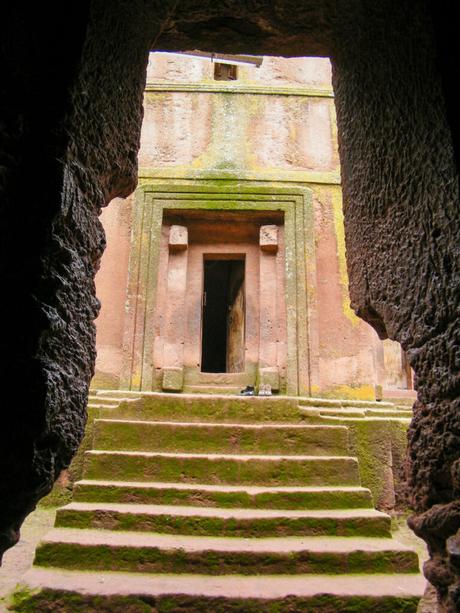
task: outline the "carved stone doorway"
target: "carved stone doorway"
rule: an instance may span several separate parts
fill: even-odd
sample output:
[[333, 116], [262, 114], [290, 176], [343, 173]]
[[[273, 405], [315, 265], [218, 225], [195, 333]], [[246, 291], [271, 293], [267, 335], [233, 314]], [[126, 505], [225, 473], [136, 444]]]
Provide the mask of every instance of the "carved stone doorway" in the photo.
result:
[[[309, 395], [317, 367], [312, 367], [310, 357], [317, 352], [317, 337], [310, 324], [316, 322], [314, 291], [316, 285], [311, 195], [308, 189], [255, 186], [230, 181], [218, 190], [206, 181], [191, 184], [171, 185], [144, 185], [138, 190], [133, 224], [124, 354], [126, 359], [121, 387], [128, 389], [224, 393], [236, 393], [246, 385], [268, 383], [274, 391], [290, 395]], [[203, 291], [206, 261], [244, 260], [244, 291], [231, 302], [232, 313], [227, 322], [226, 336], [239, 335], [238, 351], [222, 351], [219, 365], [202, 362]], [[244, 305], [244, 324], [234, 324], [242, 316], [241, 301]]]

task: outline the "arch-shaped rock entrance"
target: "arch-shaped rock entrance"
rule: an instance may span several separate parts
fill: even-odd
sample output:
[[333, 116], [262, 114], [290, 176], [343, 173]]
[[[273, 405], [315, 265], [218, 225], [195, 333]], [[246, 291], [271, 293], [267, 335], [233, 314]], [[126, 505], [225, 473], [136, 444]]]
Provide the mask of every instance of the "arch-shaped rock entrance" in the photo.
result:
[[27, 13], [20, 7], [8, 8], [10, 27], [3, 46], [5, 70], [2, 110], [2, 234], [4, 286], [15, 300], [2, 302], [4, 379], [12, 398], [5, 404], [1, 450], [2, 477], [1, 549], [15, 543], [21, 522], [69, 462], [84, 432], [86, 396], [94, 360], [94, 319], [98, 309], [92, 280], [105, 243], [97, 217], [101, 206], [134, 190], [146, 62], [149, 49], [184, 50], [197, 47], [208, 51], [295, 55], [330, 55], [333, 63], [344, 193], [349, 276], [353, 308], [381, 334], [402, 342], [417, 377], [418, 398], [409, 443], [411, 488], [416, 515], [412, 526], [429, 542], [432, 556], [425, 573], [436, 586], [446, 611], [459, 606], [455, 535], [460, 523], [457, 506], [459, 445], [458, 440], [458, 171], [455, 154], [459, 130], [451, 112], [454, 99], [448, 76], [453, 20], [435, 13], [430, 3], [376, 3], [264, 2], [245, 3], [236, 0], [205, 7], [196, 1], [161, 3], [147, 1], [106, 3], [96, 0], [78, 6], [72, 15], [49, 14], [41, 7]]

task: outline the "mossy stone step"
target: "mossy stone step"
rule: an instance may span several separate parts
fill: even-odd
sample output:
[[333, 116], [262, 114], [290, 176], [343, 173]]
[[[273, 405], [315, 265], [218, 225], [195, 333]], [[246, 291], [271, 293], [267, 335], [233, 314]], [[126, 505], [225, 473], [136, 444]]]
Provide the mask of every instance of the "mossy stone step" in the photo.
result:
[[396, 408], [392, 409], [384, 409], [350, 408], [352, 407], [334, 409], [314, 407], [300, 407], [300, 411], [302, 415], [311, 418], [328, 418], [330, 417], [348, 419], [349, 418], [360, 418], [377, 417], [385, 419], [388, 418], [393, 418], [410, 419], [413, 415], [408, 411], [400, 410]]
[[105, 414], [110, 415], [110, 412], [118, 408], [118, 404], [113, 403], [113, 404], [106, 403], [102, 404], [100, 404], [95, 401], [94, 401], [87, 404], [88, 411], [94, 410], [98, 415], [101, 411], [107, 413]]
[[388, 424], [395, 423], [403, 424], [406, 428], [410, 424], [411, 418], [403, 416], [393, 417], [367, 416], [358, 418], [356, 417], [323, 415], [318, 417], [307, 420], [313, 425], [341, 425], [353, 427], [355, 425], [361, 423], [372, 424], [372, 428], [386, 427]]
[[300, 406], [332, 408], [342, 407], [345, 408], [349, 407], [354, 408], [365, 408], [388, 409], [396, 408], [392, 402], [382, 401], [363, 400], [351, 399], [332, 399], [326, 398], [300, 397], [298, 400]]
[[[276, 401], [286, 401], [305, 406], [330, 407], [351, 407], [384, 408], [395, 408], [395, 402], [386, 400], [384, 401], [337, 398], [329, 398], [300, 396], [282, 396], [274, 395], [268, 399]], [[136, 399], [147, 398], [161, 401], [164, 399], [174, 399], [172, 400], [194, 398], [198, 400], [203, 397], [209, 400], [209, 396], [202, 394], [192, 394], [188, 393], [174, 394], [163, 392], [144, 392], [125, 390], [91, 390], [90, 395], [100, 397]], [[214, 394], [213, 397], [217, 402], [223, 397], [227, 396], [227, 394]], [[236, 397], [237, 400], [249, 400], [246, 398]], [[411, 399], [412, 405], [415, 399]]]
[[271, 509], [284, 509], [288, 510], [305, 509], [343, 509], [372, 508], [372, 499], [370, 490], [359, 486], [329, 487], [266, 487], [173, 483], [95, 480], [81, 480], [74, 485], [74, 501], [145, 504], [190, 505], [200, 507]]
[[392, 539], [339, 537], [222, 538], [156, 534], [63, 528], [56, 528], [49, 533], [36, 550], [35, 565], [81, 570], [107, 570], [152, 573], [200, 573], [213, 575], [240, 574], [267, 574], [321, 573], [326, 574], [353, 573], [417, 573], [419, 569], [416, 553], [396, 543]]
[[351, 408], [341, 409], [342, 408], [330, 409], [318, 407], [304, 407], [302, 406], [299, 408], [301, 413], [304, 417], [313, 418], [318, 418], [320, 419], [327, 416], [332, 416], [336, 417], [339, 416], [344, 417], [365, 418], [366, 413], [364, 409], [354, 408], [356, 409]]
[[136, 421], [96, 419], [94, 429], [94, 447], [99, 450], [152, 451], [171, 451], [221, 453], [268, 454], [281, 452], [289, 454], [314, 455], [348, 455], [348, 428], [341, 426], [322, 426], [291, 424], [222, 424]]
[[58, 510], [56, 518], [56, 527], [64, 527], [90, 529], [104, 529], [122, 531], [141, 531], [172, 534], [215, 536], [259, 537], [280, 536], [317, 536], [321, 535], [342, 536], [363, 536], [390, 537], [390, 517], [386, 514], [370, 509], [304, 511], [237, 509], [203, 508], [160, 505], [147, 505], [74, 502]]
[[31, 591], [21, 594], [19, 613], [34, 611], [53, 611], [59, 603], [61, 610], [100, 611], [104, 606], [106, 611], [141, 611], [145, 613], [168, 613], [174, 611], [193, 613], [211, 612], [216, 613], [285, 613], [289, 611], [300, 613], [398, 613], [415, 613], [426, 583], [421, 575], [374, 574], [370, 575], [310, 575], [244, 576], [232, 575], [228, 576], [144, 574], [100, 571], [93, 573], [35, 567], [24, 577]]
[[272, 396], [268, 397], [249, 397], [222, 395], [190, 394], [169, 394], [151, 393], [144, 395], [140, 398], [121, 402], [119, 407], [110, 412], [110, 418], [148, 421], [211, 422], [249, 423], [266, 422], [299, 422], [303, 419], [298, 407], [298, 400], [294, 398]]
[[398, 408], [395, 407], [393, 410], [373, 409], [366, 409], [366, 417], [394, 417], [406, 419], [411, 419], [413, 415], [412, 411], [407, 410]]
[[370, 491], [360, 486], [357, 458], [348, 456], [348, 431], [359, 422], [372, 420], [368, 412], [393, 413], [395, 408], [374, 403], [323, 402], [300, 409], [298, 398], [137, 394], [109, 392], [92, 396], [91, 403], [99, 402], [94, 430], [96, 449], [85, 453], [84, 479], [75, 484], [73, 502], [57, 512], [56, 527], [38, 547], [31, 582], [41, 576], [41, 585], [50, 585], [49, 591], [30, 596], [35, 599], [28, 610], [46, 610], [45, 598], [57, 598], [60, 606], [86, 609], [94, 592], [94, 612], [104, 606], [163, 613], [174, 610], [226, 612], [233, 609], [250, 613], [292, 611], [323, 613], [356, 613], [370, 609], [390, 613], [415, 611], [421, 591], [417, 554], [391, 539], [389, 517], [373, 509]]
[[239, 385], [205, 385], [207, 384], [199, 385], [187, 385], [183, 387], [183, 392], [187, 394], [227, 395], [231, 395], [235, 396], [239, 395], [241, 390], [246, 387], [246, 383], [243, 383]]
[[195, 483], [225, 484], [234, 485], [267, 485], [272, 486], [287, 485], [360, 485], [357, 458], [344, 456], [322, 456], [240, 455], [111, 451], [93, 450], [85, 453], [84, 478], [101, 479]]
[[88, 404], [93, 405], [115, 407], [121, 402], [127, 400], [122, 398], [101, 396], [93, 395], [88, 396]]

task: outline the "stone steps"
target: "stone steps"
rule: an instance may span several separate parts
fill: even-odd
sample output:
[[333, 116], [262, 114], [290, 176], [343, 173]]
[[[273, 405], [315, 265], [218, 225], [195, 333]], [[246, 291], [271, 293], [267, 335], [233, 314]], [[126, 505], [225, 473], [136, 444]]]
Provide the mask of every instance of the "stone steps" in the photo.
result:
[[88, 410], [94, 410], [98, 413], [101, 411], [113, 410], [117, 408], [119, 404], [112, 403], [114, 404], [99, 404], [95, 402], [91, 402], [93, 403], [88, 404]]
[[138, 398], [134, 397], [110, 395], [94, 394], [90, 394], [88, 398], [88, 408], [106, 409], [110, 409], [112, 410], [118, 408], [121, 403], [127, 404], [138, 401]]
[[372, 502], [370, 490], [359, 486], [266, 487], [175, 483], [120, 481], [85, 479], [76, 483], [74, 489], [74, 500], [90, 502], [108, 502], [142, 504], [171, 504], [229, 508], [280, 509], [312, 509], [371, 508]]
[[335, 408], [346, 408], [391, 410], [396, 408], [411, 411], [414, 399], [410, 399], [408, 406], [400, 406], [405, 404], [405, 400], [398, 402], [397, 408], [394, 402], [385, 401], [332, 398], [322, 398], [274, 395], [267, 397], [256, 396], [251, 398], [239, 396], [240, 386], [228, 386], [209, 385], [201, 386], [193, 385], [191, 390], [181, 394], [174, 394], [158, 392], [141, 392], [125, 390], [93, 390], [90, 395], [90, 399], [108, 399], [112, 402], [116, 400], [142, 400], [148, 404], [153, 401], [157, 404], [166, 404], [171, 403], [181, 405], [186, 405], [194, 401], [210, 400], [209, 393], [201, 392], [194, 388], [205, 387], [207, 391], [212, 390], [212, 404], [218, 407], [223, 401], [233, 400], [245, 404], [252, 402], [256, 399], [263, 402], [271, 401], [277, 404], [283, 404], [296, 407]]
[[66, 599], [74, 603], [76, 594], [80, 594], [81, 610], [97, 610], [103, 597], [108, 604], [108, 610], [123, 610], [127, 608], [127, 598], [133, 607], [129, 610], [153, 613], [160, 611], [181, 611], [188, 613], [227, 613], [231, 611], [242, 613], [282, 612], [311, 613], [354, 613], [371, 610], [377, 613], [416, 613], [419, 597], [423, 592], [425, 582], [421, 576], [413, 574], [389, 575], [376, 574], [370, 575], [339, 575], [309, 574], [268, 576], [260, 575], [243, 576], [239, 575], [179, 575], [109, 572], [92, 573], [34, 567], [24, 578], [32, 590], [46, 589], [43, 597], [38, 593], [34, 598], [35, 611], [44, 611], [50, 590], [65, 607]]
[[[347, 424], [310, 423], [314, 420], [367, 418], [367, 411], [394, 412], [392, 405], [324, 401], [320, 406], [306, 401], [300, 411], [297, 399], [274, 397], [254, 397], [156, 394], [96, 394], [93, 403], [104, 397], [94, 425], [94, 447], [85, 454], [84, 478], [75, 485], [73, 502], [57, 512], [56, 527], [37, 548], [35, 566], [26, 580], [49, 588], [58, 600], [65, 590], [83, 610], [91, 595], [106, 598], [104, 605], [108, 611], [113, 598], [123, 595], [120, 608], [155, 612], [168, 610], [261, 613], [268, 610], [343, 613], [373, 608], [378, 613], [413, 612], [423, 590], [416, 553], [391, 538], [389, 516], [373, 509], [370, 491], [360, 485], [358, 460], [349, 453]], [[34, 598], [46, 597], [41, 591]]]
[[298, 401], [299, 406], [304, 407], [341, 408], [340, 407], [344, 408], [348, 407], [357, 408], [390, 409], [395, 408], [393, 402], [364, 400], [348, 399], [340, 399], [318, 398], [310, 397], [312, 398], [299, 398]]
[[359, 485], [358, 463], [356, 457], [338, 456], [313, 456], [218, 454], [112, 451], [91, 450], [85, 454], [85, 478], [108, 478], [116, 480], [161, 481], [169, 482], [225, 484], [230, 485], [265, 485], [269, 486], [286, 485]]
[[407, 426], [410, 424], [411, 418], [400, 416], [366, 416], [365, 418], [361, 418], [341, 416], [321, 416], [321, 417], [312, 419], [310, 423], [319, 424], [333, 424], [337, 425], [350, 424], [350, 425], [354, 422], [373, 422], [378, 429], [380, 423], [400, 422]]
[[110, 419], [118, 419], [150, 421], [197, 422], [226, 423], [301, 423], [302, 417], [298, 407], [298, 401], [294, 398], [273, 396], [269, 397], [249, 397], [226, 395], [188, 394], [164, 394], [154, 392], [144, 395], [139, 399], [134, 397], [128, 402], [123, 400], [115, 410], [110, 412]]
[[[349, 407], [372, 408], [388, 409], [396, 407], [394, 402], [351, 399], [323, 398], [317, 397], [278, 396], [274, 395], [267, 398], [261, 397], [248, 398], [237, 395], [236, 400], [244, 403], [253, 401], [256, 398], [264, 401], [269, 400], [278, 403], [287, 404], [297, 406], [307, 406], [333, 408], [336, 407]], [[188, 404], [192, 401], [199, 402], [203, 399], [209, 401], [209, 395], [204, 394], [188, 393], [175, 394], [156, 392], [144, 392], [124, 390], [91, 390], [90, 397], [118, 399], [132, 399], [160, 403], [171, 401], [180, 404]], [[228, 393], [223, 394], [214, 394], [212, 398], [212, 403], [217, 406], [223, 401], [228, 401]], [[228, 390], [227, 384], [224, 389]]]
[[141, 392], [134, 390], [107, 389], [100, 389], [90, 388], [89, 395], [91, 397], [95, 396], [100, 397], [105, 397], [128, 398], [141, 398], [145, 392]]
[[107, 397], [95, 395], [90, 395], [88, 398], [88, 404], [90, 405], [107, 406], [111, 407], [116, 406], [124, 399], [120, 397]]
[[390, 517], [373, 509], [343, 510], [290, 510], [230, 509], [165, 505], [158, 505], [111, 503], [88, 503], [74, 502], [58, 510], [56, 518], [56, 527], [152, 532], [171, 534], [210, 536], [264, 537], [273, 536], [367, 536], [390, 537]]
[[184, 393], [192, 394], [233, 395], [238, 395], [242, 389], [246, 387], [244, 383], [240, 385], [209, 385], [205, 384], [199, 385], [185, 385], [183, 389]]
[[319, 418], [329, 416], [339, 416], [346, 417], [363, 418], [367, 415], [365, 409], [355, 408], [337, 408], [331, 409], [319, 407], [303, 407], [303, 406], [299, 408], [301, 413], [304, 417], [313, 418]]
[[412, 411], [398, 408], [388, 409], [375, 409], [354, 407], [338, 408], [306, 407], [300, 407], [300, 411], [304, 417], [313, 418], [331, 418], [353, 419], [358, 418], [362, 419], [367, 418], [388, 418], [411, 419], [412, 415]]
[[45, 537], [36, 553], [35, 564], [41, 566], [93, 571], [106, 570], [152, 573], [231, 574], [253, 574], [256, 568], [258, 574], [306, 574], [318, 572], [323, 574], [354, 573], [419, 573], [417, 553], [387, 538], [363, 537], [295, 537], [249, 538], [194, 536], [84, 529], [56, 528]]
[[242, 453], [246, 454], [259, 453], [272, 454], [281, 450], [290, 454], [317, 455], [348, 455], [348, 431], [346, 427], [290, 424], [254, 424], [159, 422], [104, 419], [96, 419], [94, 425], [94, 446], [99, 450], [111, 450], [122, 449], [126, 451], [142, 450], [147, 451], [170, 451]]

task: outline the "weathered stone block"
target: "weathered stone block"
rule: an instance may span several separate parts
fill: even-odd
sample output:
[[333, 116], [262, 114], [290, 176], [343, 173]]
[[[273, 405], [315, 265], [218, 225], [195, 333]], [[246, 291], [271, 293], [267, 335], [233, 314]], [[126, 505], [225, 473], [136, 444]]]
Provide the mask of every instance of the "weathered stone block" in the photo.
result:
[[277, 367], [268, 367], [266, 368], [261, 368], [259, 371], [259, 384], [265, 385], [269, 385], [273, 391], [279, 391], [279, 371]]
[[182, 391], [183, 385], [183, 368], [179, 367], [171, 367], [163, 369], [163, 381], [162, 386], [163, 390], [168, 391]]
[[278, 227], [275, 225], [266, 225], [260, 227], [259, 243], [261, 250], [270, 253], [276, 253], [278, 250]]
[[187, 227], [183, 226], [175, 225], [170, 226], [169, 239], [169, 251], [182, 251], [187, 249], [188, 245], [188, 231]]

